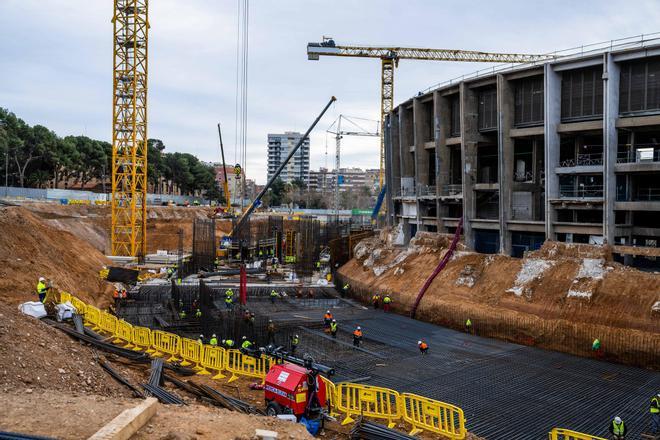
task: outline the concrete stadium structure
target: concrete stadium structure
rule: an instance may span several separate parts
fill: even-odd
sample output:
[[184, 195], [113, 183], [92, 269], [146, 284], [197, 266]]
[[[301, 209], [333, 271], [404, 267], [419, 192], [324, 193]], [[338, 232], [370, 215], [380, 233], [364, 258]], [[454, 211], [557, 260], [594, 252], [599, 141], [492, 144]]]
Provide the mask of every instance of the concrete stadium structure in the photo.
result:
[[406, 242], [419, 230], [452, 233], [464, 217], [464, 241], [468, 247], [480, 252], [521, 256], [525, 250], [539, 248], [545, 239], [581, 243], [614, 244], [615, 257], [624, 263], [644, 267], [659, 267], [655, 256], [660, 256], [660, 39], [646, 40], [642, 38], [557, 57], [544, 63], [500, 67], [438, 86], [402, 103], [388, 115], [385, 131], [388, 225], [402, 225]]

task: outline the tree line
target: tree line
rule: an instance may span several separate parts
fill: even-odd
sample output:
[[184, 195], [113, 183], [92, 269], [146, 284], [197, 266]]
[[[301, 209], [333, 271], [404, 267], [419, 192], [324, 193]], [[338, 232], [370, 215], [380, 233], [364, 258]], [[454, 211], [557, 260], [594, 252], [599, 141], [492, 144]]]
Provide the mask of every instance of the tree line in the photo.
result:
[[[112, 148], [111, 143], [92, 139], [86, 136], [73, 136], [59, 137], [51, 130], [41, 125], [30, 126], [7, 109], [0, 108], [0, 159], [3, 165], [0, 171], [0, 185], [8, 181], [10, 186], [45, 188], [56, 188], [64, 186], [70, 189], [83, 189], [89, 182], [96, 181], [101, 190], [110, 191]], [[174, 152], [165, 152], [165, 144], [159, 139], [148, 139], [148, 165], [147, 176], [151, 192], [202, 196], [215, 200], [220, 199], [222, 195], [215, 178], [215, 169], [210, 165], [202, 162], [193, 154]]]

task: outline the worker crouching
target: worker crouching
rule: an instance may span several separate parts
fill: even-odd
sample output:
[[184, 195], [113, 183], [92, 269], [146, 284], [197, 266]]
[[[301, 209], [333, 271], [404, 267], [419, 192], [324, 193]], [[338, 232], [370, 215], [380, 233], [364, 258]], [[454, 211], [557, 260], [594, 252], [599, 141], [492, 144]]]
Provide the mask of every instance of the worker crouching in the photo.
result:
[[609, 427], [609, 431], [612, 435], [612, 440], [625, 440], [626, 431], [626, 427], [623, 421], [620, 417], [616, 416], [611, 422]]

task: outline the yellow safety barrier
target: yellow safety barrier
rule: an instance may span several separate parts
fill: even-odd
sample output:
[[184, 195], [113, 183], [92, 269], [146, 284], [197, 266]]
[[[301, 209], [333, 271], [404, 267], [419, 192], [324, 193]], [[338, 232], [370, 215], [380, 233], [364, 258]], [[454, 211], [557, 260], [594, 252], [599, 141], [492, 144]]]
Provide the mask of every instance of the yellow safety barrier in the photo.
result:
[[181, 363], [182, 366], [186, 366], [193, 365], [198, 366], [201, 362], [203, 350], [203, 345], [196, 341], [191, 339], [185, 338], [181, 338], [181, 342], [180, 355], [183, 361]]
[[71, 303], [71, 301], [72, 295], [69, 293], [65, 291], [59, 291], [59, 303], [63, 304], [67, 302]]
[[319, 375], [326, 387], [326, 398], [329, 414], [330, 416], [335, 417], [339, 416], [341, 414], [336, 411], [336, 407], [337, 395], [336, 387], [334, 383], [328, 379], [324, 377]]
[[93, 330], [98, 330], [100, 325], [101, 319], [101, 310], [95, 307], [90, 305], [85, 305], [85, 314], [84, 318], [87, 323], [91, 324]]
[[208, 375], [212, 373], [207, 370], [214, 370], [218, 373], [211, 379], [221, 379], [226, 377], [222, 372], [226, 367], [227, 351], [221, 347], [215, 347], [206, 345], [204, 348], [202, 355], [201, 363], [202, 369], [196, 374], [203, 375]]
[[115, 343], [124, 343], [124, 348], [133, 348], [132, 342], [133, 338], [133, 326], [129, 323], [123, 320], [118, 320], [116, 325], [115, 338], [112, 342]]
[[144, 350], [148, 353], [152, 353], [156, 350], [151, 349], [151, 330], [146, 327], [137, 326], [133, 326], [132, 333], [132, 339], [131, 341], [134, 346], [133, 351], [140, 351]]
[[263, 380], [270, 368], [271, 359], [265, 356], [258, 358], [246, 355], [244, 355], [239, 350], [231, 349], [227, 351], [227, 358], [226, 370], [233, 373], [228, 382], [228, 384], [238, 379], [239, 374], [240, 375], [258, 378]]
[[604, 438], [582, 433], [577, 432], [566, 429], [560, 428], [553, 428], [549, 433], [549, 439], [552, 440], [606, 440]]
[[178, 361], [177, 357], [180, 353], [181, 344], [179, 336], [174, 334], [158, 330], [153, 330], [151, 333], [151, 346], [155, 351], [151, 354], [154, 356], [160, 356], [164, 353], [170, 355], [168, 362]]
[[342, 422], [342, 426], [354, 422], [353, 415], [358, 415], [387, 420], [389, 428], [393, 428], [395, 425], [394, 421], [401, 418], [401, 414], [399, 408], [399, 402], [400, 396], [398, 392], [389, 389], [371, 386], [348, 383], [341, 383], [336, 386], [337, 394], [337, 408], [347, 415]]
[[448, 438], [453, 439], [464, 439], [467, 433], [465, 426], [465, 419], [462, 409], [453, 405], [438, 401], [414, 394], [406, 393], [402, 393], [400, 408], [403, 414], [403, 419], [411, 424], [413, 428], [409, 435], [415, 435], [425, 430], [443, 435]]
[[84, 316], [86, 311], [87, 305], [76, 297], [75, 296], [71, 296], [70, 300], [72, 305], [76, 310], [77, 314], [82, 315]]
[[102, 331], [110, 334], [114, 336], [116, 331], [117, 321], [117, 317], [109, 313], [102, 311], [100, 315], [100, 321], [98, 326]]

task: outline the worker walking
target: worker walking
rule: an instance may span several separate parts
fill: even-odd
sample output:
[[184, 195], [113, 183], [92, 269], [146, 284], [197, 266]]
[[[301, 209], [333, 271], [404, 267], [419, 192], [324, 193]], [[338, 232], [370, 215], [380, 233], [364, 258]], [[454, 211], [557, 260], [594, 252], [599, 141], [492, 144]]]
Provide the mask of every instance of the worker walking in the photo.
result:
[[344, 297], [348, 294], [350, 287], [349, 283], [345, 283], [342, 288], [341, 292], [341, 296]]
[[329, 309], [327, 310], [323, 317], [324, 327], [327, 330], [330, 326], [333, 319], [333, 316]]
[[216, 347], [218, 344], [218, 342], [216, 334], [213, 334], [209, 342], [210, 345], [214, 347]]
[[332, 337], [332, 338], [336, 339], [337, 335], [338, 328], [338, 324], [336, 320], [334, 319], [333, 319], [330, 325], [330, 330]]
[[592, 345], [592, 351], [597, 352], [599, 351], [601, 347], [601, 343], [599, 339], [597, 338], [593, 340]]
[[225, 293], [225, 301], [226, 309], [232, 309], [233, 303], [233, 293], [232, 289], [228, 289]]
[[383, 299], [383, 309], [385, 313], [389, 312], [392, 300], [389, 295], [387, 293]]
[[195, 313], [195, 318], [199, 319], [200, 318], [202, 317], [202, 313], [200, 309], [198, 308]]
[[622, 419], [617, 415], [611, 422], [609, 427], [609, 431], [612, 435], [613, 440], [625, 440], [625, 436], [627, 429]]
[[36, 289], [37, 291], [38, 296], [39, 300], [41, 303], [45, 303], [46, 296], [47, 294], [48, 288], [46, 284], [46, 279], [43, 277], [39, 277]]
[[292, 336], [290, 341], [291, 349], [291, 354], [294, 354], [298, 345], [299, 345], [300, 340], [298, 335], [297, 334]]
[[276, 329], [275, 325], [271, 319], [268, 320], [267, 331], [267, 343], [270, 344], [275, 342], [275, 335]]
[[372, 296], [372, 302], [374, 309], [378, 309], [380, 301], [381, 298], [379, 294], [378, 295], [377, 293]]
[[466, 333], [471, 334], [472, 326], [472, 322], [470, 318], [468, 317], [465, 323], [465, 329]]
[[420, 351], [423, 355], [427, 354], [429, 346], [428, 345], [424, 340], [419, 340], [418, 343], [418, 347]]
[[274, 303], [279, 295], [273, 288], [270, 293], [270, 301], [272, 304], [276, 304]]
[[656, 395], [651, 398], [650, 404], [651, 424], [651, 428], [650, 430], [651, 434], [657, 435], [660, 434], [660, 391]]
[[353, 344], [355, 347], [359, 347], [363, 336], [362, 331], [360, 326], [357, 326], [353, 333]]

